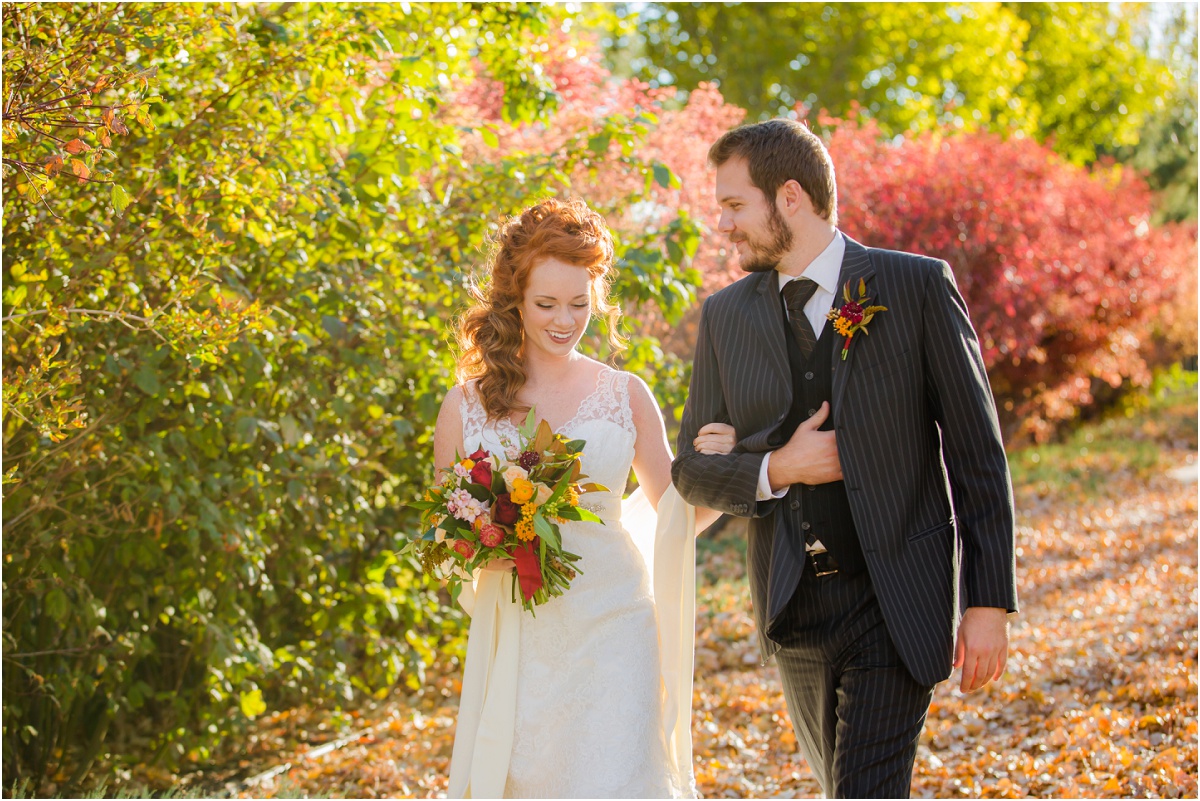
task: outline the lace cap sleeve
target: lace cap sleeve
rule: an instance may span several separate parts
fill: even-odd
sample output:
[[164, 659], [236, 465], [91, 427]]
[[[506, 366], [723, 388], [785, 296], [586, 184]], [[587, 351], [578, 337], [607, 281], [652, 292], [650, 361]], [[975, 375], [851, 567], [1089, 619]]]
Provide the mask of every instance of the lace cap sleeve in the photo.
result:
[[464, 445], [467, 452], [474, 451], [473, 444], [478, 445], [487, 421], [486, 412], [476, 390], [476, 381], [472, 380], [461, 385], [460, 415], [462, 420]]
[[623, 371], [614, 371], [613, 389], [616, 400], [616, 418], [622, 427], [636, 435], [636, 427], [634, 421], [629, 388], [629, 384], [633, 377], [631, 373]]

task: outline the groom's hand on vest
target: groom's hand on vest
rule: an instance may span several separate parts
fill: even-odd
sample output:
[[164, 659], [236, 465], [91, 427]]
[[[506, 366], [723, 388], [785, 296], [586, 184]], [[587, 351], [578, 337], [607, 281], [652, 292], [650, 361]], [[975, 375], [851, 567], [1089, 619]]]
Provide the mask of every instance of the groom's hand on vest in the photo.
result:
[[843, 478], [834, 431], [818, 431], [828, 417], [830, 409], [829, 402], [823, 402], [815, 414], [799, 425], [789, 441], [779, 449], [772, 452], [768, 464], [768, 477], [772, 490], [776, 492], [792, 484], [815, 485], [839, 481]]

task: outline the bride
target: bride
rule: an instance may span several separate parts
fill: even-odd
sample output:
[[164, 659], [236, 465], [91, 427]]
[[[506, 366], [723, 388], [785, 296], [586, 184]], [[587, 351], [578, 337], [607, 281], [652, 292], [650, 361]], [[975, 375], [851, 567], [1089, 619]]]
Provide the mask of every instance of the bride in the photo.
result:
[[[517, 441], [517, 425], [531, 408], [558, 433], [586, 441], [581, 458], [583, 473], [612, 491], [585, 495], [582, 501], [606, 522], [561, 522], [564, 546], [581, 556], [580, 573], [565, 593], [525, 614], [511, 600], [511, 561], [494, 561], [476, 577], [475, 593], [463, 592], [463, 604], [472, 617], [449, 787], [451, 797], [694, 797], [690, 744], [692, 600], [694, 572], [692, 535], [717, 519], [716, 511], [686, 507], [670, 485], [671, 452], [659, 407], [643, 380], [579, 354], [576, 348], [593, 314], [606, 316], [613, 348], [623, 347], [616, 333], [619, 310], [608, 301], [614, 244], [602, 218], [579, 200], [549, 200], [530, 207], [503, 227], [488, 266], [488, 278], [461, 323], [459, 375], [464, 382], [447, 393], [436, 424], [434, 457], [438, 469], [450, 468], [456, 456], [481, 448], [502, 453]], [[686, 528], [685, 547], [663, 550], [664, 518], [658, 521], [659, 538], [653, 575], [622, 519], [622, 492], [632, 465], [648, 504], [665, 516], [665, 503], [675, 510], [670, 525]], [[735, 442], [732, 427], [713, 424], [702, 429], [695, 446], [708, 452], [728, 453]]]

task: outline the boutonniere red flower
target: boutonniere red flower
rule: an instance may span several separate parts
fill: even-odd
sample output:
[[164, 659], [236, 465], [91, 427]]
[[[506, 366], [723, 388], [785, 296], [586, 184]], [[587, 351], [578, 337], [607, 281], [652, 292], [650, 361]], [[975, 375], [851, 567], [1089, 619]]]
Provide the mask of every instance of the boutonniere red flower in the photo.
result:
[[868, 333], [866, 327], [876, 313], [888, 310], [885, 306], [869, 306], [871, 298], [866, 296], [865, 280], [860, 279], [857, 299], [852, 299], [849, 280], [845, 284], [843, 293], [845, 302], [839, 309], [831, 309], [826, 316], [833, 324], [836, 333], [846, 337], [841, 352], [842, 361], [846, 359], [853, 336], [861, 330], [864, 335]]

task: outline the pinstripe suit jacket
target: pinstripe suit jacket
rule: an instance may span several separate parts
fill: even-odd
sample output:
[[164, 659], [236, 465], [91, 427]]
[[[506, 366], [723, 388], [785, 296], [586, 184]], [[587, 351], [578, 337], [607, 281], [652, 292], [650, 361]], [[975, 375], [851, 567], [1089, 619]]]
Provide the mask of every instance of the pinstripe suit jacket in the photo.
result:
[[[861, 278], [873, 303], [888, 307], [871, 321], [868, 334], [855, 336], [845, 362], [834, 353], [832, 411], [838, 451], [853, 517], [872, 580], [893, 641], [912, 676], [928, 686], [949, 677], [960, 610], [970, 605], [1016, 609], [1014, 519], [1011, 485], [996, 412], [975, 332], [948, 263], [931, 258], [864, 247], [848, 238], [836, 303], [847, 280], [855, 294]], [[770, 435], [786, 419], [793, 393], [775, 272], [751, 274], [706, 299], [702, 310], [692, 377], [672, 472], [674, 483], [687, 502], [750, 518], [748, 552], [751, 593], [764, 661], [779, 649], [768, 634], [793, 593], [803, 563], [771, 557], [785, 537], [794, 552], [802, 552], [803, 538], [789, 527], [778, 500], [756, 501], [757, 480]], [[733, 454], [699, 455], [691, 444], [700, 426], [713, 421], [732, 423], [739, 439]], [[836, 335], [833, 347], [840, 349], [844, 339]]]

